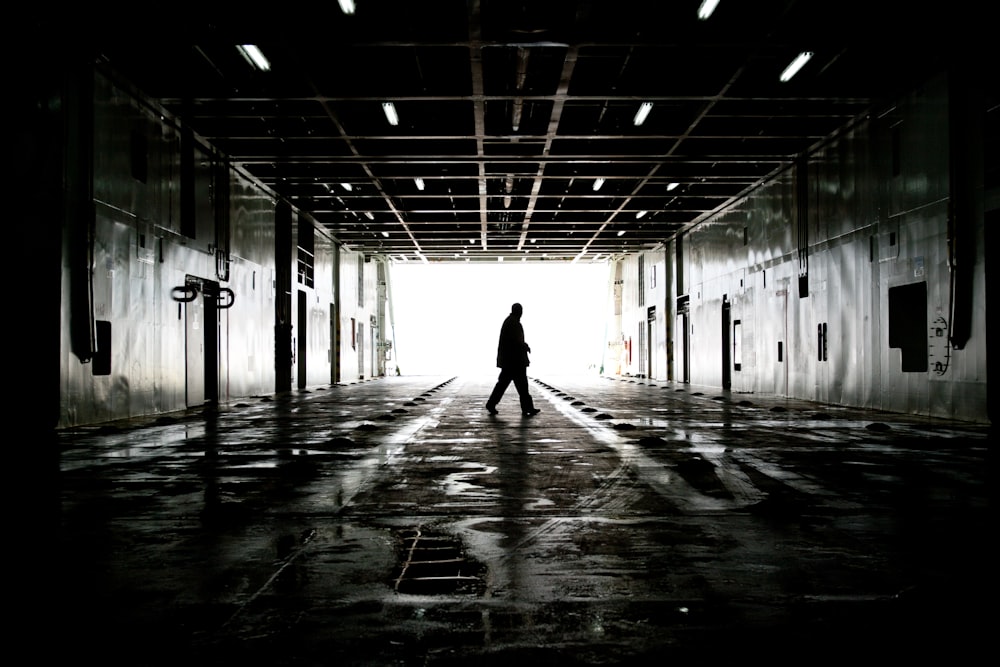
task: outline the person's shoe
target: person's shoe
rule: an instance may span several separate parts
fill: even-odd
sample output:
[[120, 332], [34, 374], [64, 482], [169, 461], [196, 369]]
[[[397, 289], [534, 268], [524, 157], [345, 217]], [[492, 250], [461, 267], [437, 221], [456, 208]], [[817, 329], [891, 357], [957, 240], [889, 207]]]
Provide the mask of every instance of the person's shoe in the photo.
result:
[[523, 416], [526, 417], [532, 417], [540, 413], [540, 409], [536, 408], [532, 408], [532, 409], [523, 412]]
[[497, 413], [496, 407], [492, 405], [487, 404], [485, 407], [488, 412], [492, 415], [496, 415]]

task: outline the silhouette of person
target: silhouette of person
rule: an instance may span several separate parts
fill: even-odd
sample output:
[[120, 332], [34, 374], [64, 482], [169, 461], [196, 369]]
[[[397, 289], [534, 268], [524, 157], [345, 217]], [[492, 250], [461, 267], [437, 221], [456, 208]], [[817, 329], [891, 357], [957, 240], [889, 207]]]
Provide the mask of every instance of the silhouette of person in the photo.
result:
[[485, 406], [492, 416], [497, 413], [496, 407], [512, 381], [518, 392], [522, 416], [529, 417], [539, 414], [540, 410], [535, 408], [529, 390], [526, 372], [529, 362], [530, 346], [525, 342], [523, 328], [520, 321], [523, 310], [521, 304], [514, 303], [509, 314], [502, 324], [498, 346], [497, 365], [501, 370], [496, 384]]

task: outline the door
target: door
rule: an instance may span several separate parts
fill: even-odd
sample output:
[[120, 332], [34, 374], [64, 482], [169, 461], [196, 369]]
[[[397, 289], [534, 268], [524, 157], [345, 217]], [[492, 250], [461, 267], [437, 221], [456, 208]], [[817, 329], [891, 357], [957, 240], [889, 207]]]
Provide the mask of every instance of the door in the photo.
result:
[[339, 329], [339, 308], [337, 304], [331, 302], [330, 307], [330, 320], [329, 324], [330, 330], [331, 352], [331, 383], [336, 384], [340, 382], [341, 376], [340, 356], [341, 346], [341, 339]]
[[650, 379], [656, 379], [655, 366], [656, 352], [658, 345], [656, 323], [656, 308], [653, 306], [647, 309], [647, 327], [646, 338], [647, 342], [646, 365], [646, 377]]
[[185, 349], [186, 371], [186, 406], [193, 407], [218, 400], [219, 364], [219, 323], [218, 310], [219, 288], [218, 283], [188, 275], [186, 285], [193, 298], [185, 302]]
[[788, 336], [788, 291], [786, 282], [786, 287], [777, 290], [775, 294], [777, 300], [775, 306], [779, 312], [775, 314], [778, 319], [777, 331], [778, 335], [776, 354], [777, 369], [775, 379], [775, 394], [787, 396], [789, 375], [788, 349], [786, 343]]
[[722, 387], [725, 391], [731, 389], [731, 371], [732, 357], [730, 345], [731, 345], [731, 304], [728, 300], [726, 295], [723, 295], [722, 313]]
[[199, 406], [205, 403], [205, 304], [198, 279], [189, 276], [186, 280], [186, 285], [190, 292], [194, 294], [193, 298], [185, 303], [185, 349], [186, 371], [186, 405], [190, 407]]
[[202, 291], [204, 302], [204, 347], [205, 351], [204, 362], [204, 402], [218, 402], [219, 394], [220, 339], [219, 332], [220, 323], [219, 310], [219, 286], [218, 282], [202, 280], [203, 287]]
[[307, 297], [305, 291], [299, 290], [297, 300], [297, 318], [298, 336], [296, 344], [297, 348], [297, 388], [304, 389], [307, 385], [307, 336], [308, 326]]
[[681, 361], [680, 365], [681, 375], [680, 381], [683, 383], [690, 383], [690, 335], [689, 312], [689, 302], [686, 296], [678, 300], [678, 330], [680, 333], [680, 349]]
[[358, 379], [363, 380], [365, 377], [365, 365], [364, 342], [364, 328], [359, 321], [356, 332], [357, 342], [357, 351], [358, 357], [357, 361], [358, 365]]

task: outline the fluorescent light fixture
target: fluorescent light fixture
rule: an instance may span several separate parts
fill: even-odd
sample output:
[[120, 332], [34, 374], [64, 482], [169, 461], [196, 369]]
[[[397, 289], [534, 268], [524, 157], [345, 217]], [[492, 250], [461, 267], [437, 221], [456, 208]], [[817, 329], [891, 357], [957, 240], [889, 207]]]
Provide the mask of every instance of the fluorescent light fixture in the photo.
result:
[[419, 191], [423, 191], [425, 187], [425, 183], [424, 183], [423, 179], [418, 177], [419, 178], [414, 178], [414, 182], [416, 186]]
[[382, 105], [383, 110], [390, 125], [396, 126], [399, 122], [399, 118], [393, 103], [391, 102], [384, 102]]
[[651, 111], [653, 106], [652, 102], [643, 102], [635, 115], [633, 121], [635, 126], [639, 126], [643, 124]]
[[702, 0], [698, 10], [698, 18], [701, 20], [707, 20], [712, 15], [718, 4], [719, 0]]
[[813, 56], [813, 52], [801, 52], [785, 69], [780, 76], [780, 81], [785, 82], [789, 81]]
[[363, 214], [370, 220], [374, 220], [374, 214], [369, 211], [367, 211]]
[[389, 232], [387, 231], [382, 231], [381, 233], [383, 237], [388, 238], [389, 236]]
[[624, 235], [626, 233], [625, 230], [619, 230], [617, 234], [618, 237], [620, 237]]
[[636, 219], [640, 219], [644, 217], [647, 213], [647, 211], [643, 210], [636, 212]]
[[262, 71], [268, 71], [270, 68], [270, 63], [257, 46], [250, 44], [236, 46], [238, 50], [251, 65]]
[[667, 191], [671, 191], [675, 189], [680, 185], [676, 182], [672, 182], [667, 185], [666, 189]]
[[338, 0], [338, 3], [342, 11], [346, 15], [353, 15], [355, 12], [355, 4], [354, 0]]
[[353, 189], [351, 184], [346, 182], [342, 182], [340, 185], [344, 188], [343, 189], [349, 192]]
[[605, 182], [605, 178], [598, 178], [594, 181], [593, 186], [593, 190], [598, 192]]

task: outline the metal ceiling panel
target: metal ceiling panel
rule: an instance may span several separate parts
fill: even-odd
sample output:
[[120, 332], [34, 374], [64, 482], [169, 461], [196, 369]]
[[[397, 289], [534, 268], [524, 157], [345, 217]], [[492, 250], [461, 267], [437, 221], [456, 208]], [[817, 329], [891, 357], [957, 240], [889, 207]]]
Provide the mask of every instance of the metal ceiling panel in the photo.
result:
[[[337, 3], [285, 4], [266, 9], [174, 11], [152, 22], [119, 16], [82, 34], [71, 11], [52, 12], [32, 23], [35, 33], [79, 51], [156, 103], [353, 250], [435, 260], [495, 260], [499, 255], [568, 260], [651, 249], [738, 200], [849, 123], [953, 60], [975, 17], [963, 24], [949, 7], [923, 11], [895, 0], [872, 4], [858, 0], [723, 0], [708, 21], [697, 18], [699, 0], [620, 0], [614, 3], [578, 0], [437, 0], [431, 5], [403, 0], [357, 0], [354, 15], [343, 14]], [[235, 46], [256, 43], [272, 63], [269, 71], [254, 70]], [[816, 54], [791, 82], [777, 78], [792, 57], [804, 49]], [[394, 105], [400, 121], [392, 126], [381, 109], [387, 101]], [[654, 106], [641, 126], [633, 122], [643, 101]]]

